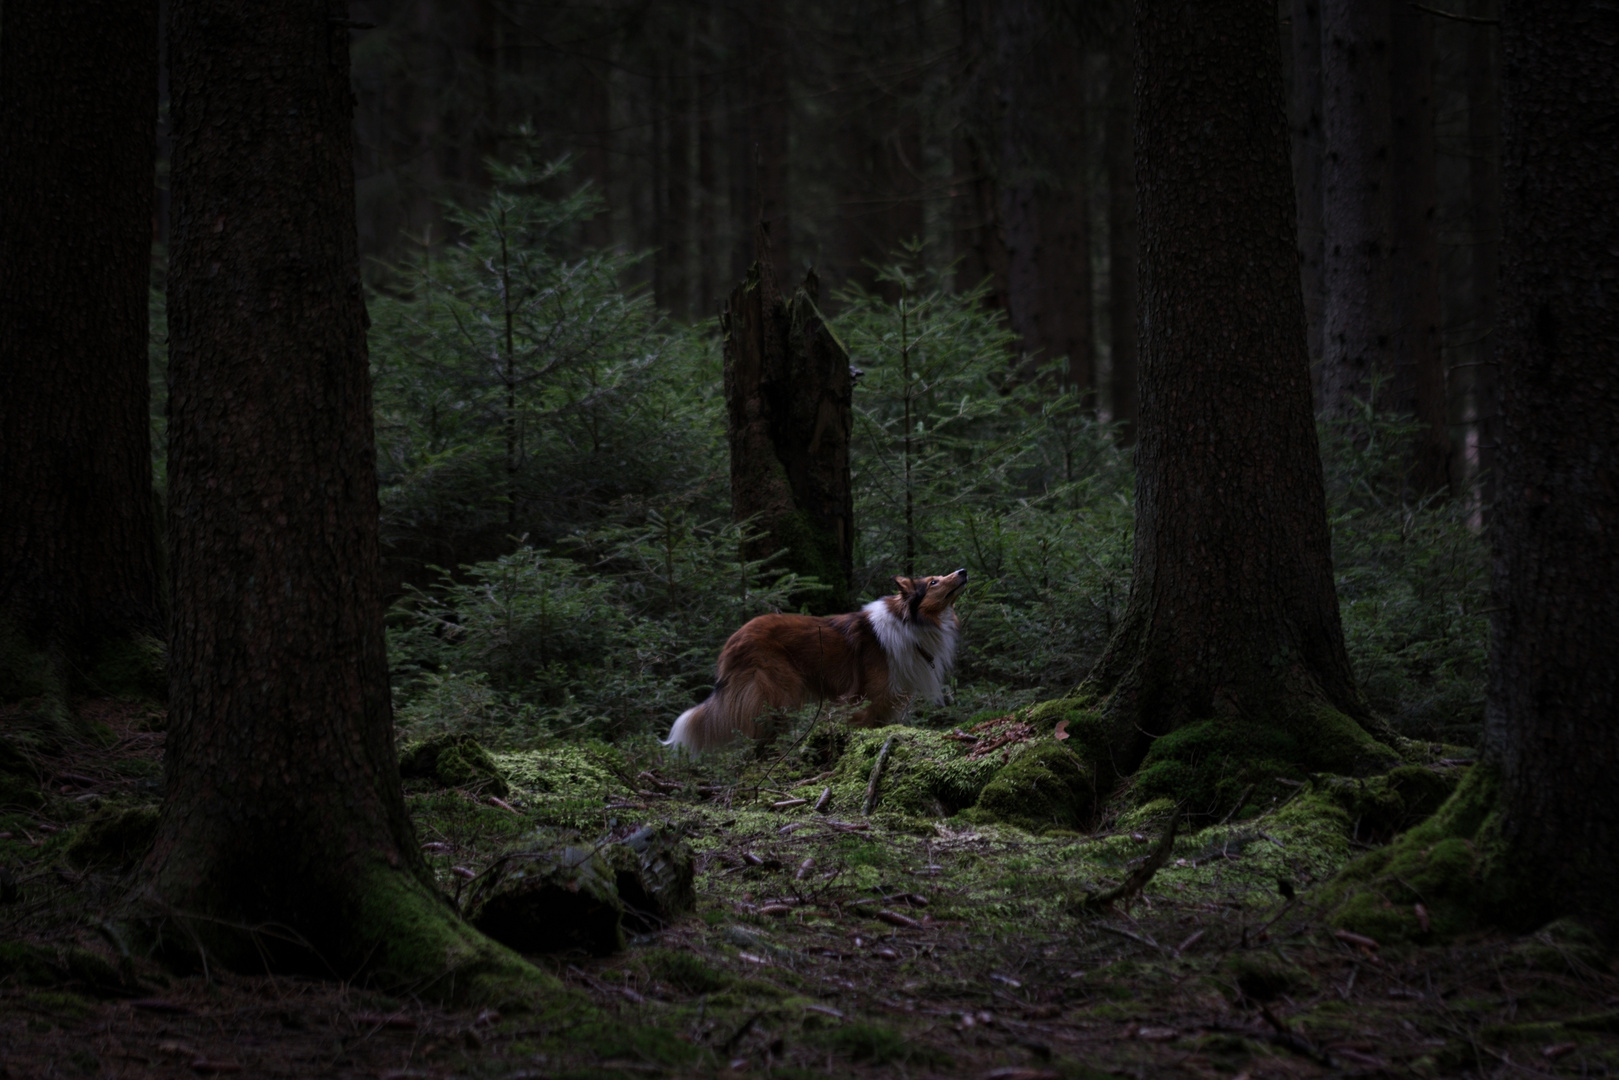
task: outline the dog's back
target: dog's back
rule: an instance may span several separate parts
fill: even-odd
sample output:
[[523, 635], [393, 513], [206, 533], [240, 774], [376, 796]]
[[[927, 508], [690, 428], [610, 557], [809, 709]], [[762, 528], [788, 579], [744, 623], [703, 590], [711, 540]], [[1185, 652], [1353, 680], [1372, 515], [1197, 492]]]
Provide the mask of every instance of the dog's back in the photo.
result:
[[752, 619], [730, 637], [720, 655], [714, 690], [704, 702], [686, 711], [675, 722], [665, 743], [698, 751], [724, 743], [737, 734], [758, 738], [761, 717], [795, 710], [810, 701], [871, 702], [850, 720], [851, 724], [873, 726], [887, 722], [913, 693], [938, 700], [954, 656], [956, 621], [952, 605], [968, 574], [962, 569], [952, 575], [925, 579], [896, 578], [901, 593], [868, 604], [858, 612], [828, 617], [773, 613]]

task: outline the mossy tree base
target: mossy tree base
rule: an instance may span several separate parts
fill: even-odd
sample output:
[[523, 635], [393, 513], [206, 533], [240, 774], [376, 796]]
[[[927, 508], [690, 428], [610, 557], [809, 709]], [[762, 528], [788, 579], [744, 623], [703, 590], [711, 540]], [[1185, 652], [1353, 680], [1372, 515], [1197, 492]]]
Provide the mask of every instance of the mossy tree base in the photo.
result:
[[1492, 765], [1475, 765], [1454, 793], [1432, 816], [1382, 848], [1352, 863], [1322, 890], [1332, 924], [1386, 942], [1426, 942], [1446, 940], [1481, 928], [1496, 927], [1513, 932], [1530, 932], [1563, 914], [1566, 899], [1528, 876], [1529, 862], [1517, 856], [1503, 835], [1500, 774]]
[[323, 886], [307, 885], [328, 899], [325, 918], [293, 928], [224, 906], [217, 891], [211, 899], [162, 891], [166, 881], [161, 873], [153, 887], [131, 898], [128, 917], [153, 949], [177, 968], [222, 968], [247, 973], [286, 972], [359, 982], [377, 989], [463, 1006], [535, 1009], [562, 989], [557, 980], [465, 923], [445, 899], [408, 872], [375, 858], [352, 874], [335, 874]]

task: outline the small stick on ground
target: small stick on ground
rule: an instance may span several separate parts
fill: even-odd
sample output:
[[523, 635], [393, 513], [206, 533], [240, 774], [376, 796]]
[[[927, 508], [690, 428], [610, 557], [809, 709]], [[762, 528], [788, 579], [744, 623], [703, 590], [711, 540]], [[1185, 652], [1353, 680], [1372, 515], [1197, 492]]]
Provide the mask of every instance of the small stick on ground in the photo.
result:
[[869, 816], [876, 802], [882, 776], [894, 744], [894, 737], [890, 736], [885, 741], [874, 763], [864, 798], [861, 812], [863, 816]]
[[1167, 860], [1172, 848], [1181, 814], [1181, 807], [1177, 806], [1168, 823], [1158, 845], [1145, 862], [1131, 873], [1119, 886], [1101, 893], [1094, 893], [1087, 896], [1081, 906], [1088, 910], [1098, 910], [1106, 908], [1120, 900], [1126, 900], [1138, 893], [1148, 884], [1158, 870]]

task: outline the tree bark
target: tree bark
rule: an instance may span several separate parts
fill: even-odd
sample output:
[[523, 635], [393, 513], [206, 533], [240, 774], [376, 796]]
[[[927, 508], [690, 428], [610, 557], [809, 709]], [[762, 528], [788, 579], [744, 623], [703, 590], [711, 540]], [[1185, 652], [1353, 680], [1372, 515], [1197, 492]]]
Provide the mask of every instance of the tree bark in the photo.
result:
[[1109, 102], [1106, 138], [1109, 194], [1109, 310], [1111, 342], [1110, 397], [1112, 418], [1123, 446], [1135, 443], [1138, 425], [1138, 240], [1134, 162], [1134, 40], [1127, 25], [1116, 35], [1111, 47]]
[[1320, 401], [1324, 416], [1345, 420], [1357, 418], [1367, 403], [1384, 412], [1382, 400], [1373, 401], [1373, 385], [1392, 371], [1394, 334], [1392, 302], [1389, 62], [1389, 0], [1321, 0], [1324, 156], [1323, 171], [1323, 233], [1324, 334]]
[[1485, 740], [1487, 757], [1500, 766], [1501, 834], [1507, 853], [1500, 862], [1530, 904], [1516, 919], [1526, 926], [1556, 914], [1583, 914], [1619, 931], [1619, 864], [1612, 856], [1619, 839], [1619, 663], [1619, 401], [1619, 115], [1619, 18], [1611, 9], [1511, 0], [1502, 4], [1504, 199], [1499, 338], [1503, 424], [1499, 494], [1493, 526], [1495, 576]]
[[1402, 4], [1397, 6], [1391, 22], [1391, 91], [1393, 167], [1393, 272], [1394, 360], [1389, 399], [1394, 412], [1412, 417], [1418, 427], [1407, 454], [1407, 478], [1412, 494], [1423, 497], [1451, 491], [1448, 402], [1441, 344], [1442, 323], [1437, 222], [1438, 200], [1434, 92], [1435, 37], [1432, 15]]
[[815, 613], [846, 611], [852, 599], [853, 509], [849, 449], [852, 426], [852, 379], [847, 356], [815, 311], [818, 283], [812, 271], [790, 302], [782, 300], [771, 267], [768, 231], [760, 226], [759, 259], [744, 282], [734, 290], [722, 319], [733, 513], [737, 521], [756, 516], [762, 536], [742, 550], [749, 561], [784, 551], [783, 558], [771, 566], [816, 577], [831, 590], [805, 597]]
[[1140, 0], [1135, 4], [1137, 137], [1136, 169], [1141, 235], [1142, 364], [1134, 572], [1126, 614], [1089, 684], [1108, 698], [1113, 768], [1127, 774], [1143, 760], [1153, 739], [1192, 722], [1292, 726], [1304, 745], [1312, 736], [1298, 718], [1336, 711], [1336, 730], [1372, 723], [1350, 673], [1335, 594], [1321, 470], [1312, 415], [1280, 50], [1273, 10], [1254, 4], [1213, 8]]
[[1314, 382], [1318, 382], [1323, 351], [1323, 324], [1324, 314], [1322, 194], [1323, 145], [1322, 94], [1322, 48], [1320, 0], [1291, 0], [1290, 43], [1292, 62], [1290, 109], [1293, 173], [1297, 206], [1299, 264], [1307, 327], [1307, 349]]
[[62, 720], [70, 690], [107, 687], [94, 664], [138, 635], [162, 634], [161, 557], [153, 495], [148, 382], [148, 322], [158, 83], [157, 0], [67, 0], [57, 3], [7, 3], [0, 12], [0, 326], [0, 696], [47, 695]]
[[477, 996], [482, 979], [528, 969], [462, 925], [432, 886], [403, 803], [393, 740], [379, 570], [377, 489], [363, 300], [357, 262], [347, 29], [322, 2], [244, 8], [228, 0], [171, 0], [174, 222], [169, 284], [172, 650], [166, 799], [145, 875], [154, 909], [187, 932], [163, 937], [199, 946], [216, 963], [413, 983], [445, 996]]

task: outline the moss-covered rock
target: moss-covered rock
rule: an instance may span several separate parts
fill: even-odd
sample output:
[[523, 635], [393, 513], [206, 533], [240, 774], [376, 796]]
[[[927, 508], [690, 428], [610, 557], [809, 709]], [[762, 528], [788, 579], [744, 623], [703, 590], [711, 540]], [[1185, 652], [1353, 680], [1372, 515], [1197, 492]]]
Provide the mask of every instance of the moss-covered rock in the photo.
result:
[[401, 777], [430, 780], [443, 787], [472, 788], [499, 796], [509, 794], [509, 785], [489, 753], [470, 736], [462, 734], [438, 736], [407, 747], [400, 754]]
[[64, 850], [64, 856], [75, 865], [125, 868], [134, 864], [152, 844], [158, 827], [159, 809], [154, 804], [108, 808], [97, 812], [75, 828]]
[[1079, 756], [1056, 741], [1043, 741], [1027, 745], [984, 787], [973, 809], [972, 819], [1000, 821], [1036, 831], [1058, 828], [1078, 829], [1088, 822], [1097, 800], [1094, 771]]

